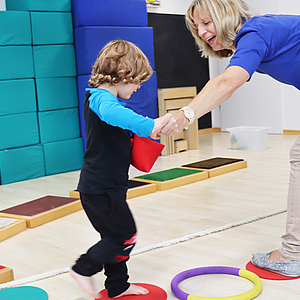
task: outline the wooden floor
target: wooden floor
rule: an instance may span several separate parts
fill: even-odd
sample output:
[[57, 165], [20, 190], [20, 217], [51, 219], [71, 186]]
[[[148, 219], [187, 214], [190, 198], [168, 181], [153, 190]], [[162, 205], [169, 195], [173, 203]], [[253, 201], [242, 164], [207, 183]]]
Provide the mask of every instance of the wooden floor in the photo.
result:
[[[160, 286], [167, 292], [169, 300], [177, 299], [170, 290], [170, 283], [174, 276], [187, 269], [216, 265], [244, 268], [254, 252], [266, 252], [279, 248], [280, 238], [285, 229], [286, 213], [267, 218], [237, 227], [143, 253], [138, 253], [139, 249], [232, 223], [248, 219], [255, 216], [286, 208], [289, 172], [289, 150], [297, 136], [288, 135], [268, 135], [268, 149], [257, 151], [231, 150], [229, 133], [216, 132], [199, 135], [199, 149], [159, 158], [152, 171], [158, 171], [218, 156], [244, 159], [249, 163], [247, 168], [188, 185], [127, 200], [138, 225], [139, 237], [135, 250], [136, 254], [132, 256], [129, 265], [131, 282], [142, 282]], [[16, 280], [43, 273], [62, 269], [72, 265], [76, 258], [98, 240], [98, 235], [91, 226], [83, 211], [80, 211], [33, 229], [29, 229], [0, 243], [0, 264], [13, 268]], [[0, 210], [47, 195], [68, 196], [69, 191], [76, 189], [79, 171], [0, 186]], [[193, 295], [212, 297], [222, 297], [240, 294], [252, 288], [252, 283], [242, 278], [228, 275], [204, 275], [185, 280], [180, 286], [186, 292]], [[90, 299], [80, 289], [69, 275], [67, 273], [28, 284], [42, 288], [48, 293], [51, 300], [79, 300]], [[263, 280], [263, 291], [256, 299], [263, 300], [293, 300], [300, 299], [300, 279], [287, 281], [273, 281]], [[98, 289], [102, 290], [104, 277], [102, 273], [95, 276], [95, 282]], [[143, 173], [131, 168], [130, 173], [131, 178]]]

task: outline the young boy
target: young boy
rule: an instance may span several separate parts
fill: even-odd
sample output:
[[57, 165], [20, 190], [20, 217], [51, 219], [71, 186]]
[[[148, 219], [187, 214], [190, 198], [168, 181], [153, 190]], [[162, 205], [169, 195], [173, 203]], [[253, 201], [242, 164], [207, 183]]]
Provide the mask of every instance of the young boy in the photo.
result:
[[89, 83], [92, 88], [86, 89], [84, 106], [85, 128], [87, 147], [81, 171], [78, 189], [83, 207], [94, 228], [100, 233], [101, 240], [80, 257], [70, 271], [72, 276], [91, 297], [98, 298], [93, 283], [92, 276], [104, 269], [106, 277], [105, 285], [109, 297], [114, 298], [133, 294], [138, 295], [147, 294], [148, 290], [128, 283], [128, 277], [126, 263], [137, 239], [137, 234], [134, 220], [126, 201], [126, 196], [128, 185], [128, 173], [131, 160], [131, 154], [130, 131], [140, 136], [158, 138], [151, 132], [158, 119], [154, 120], [137, 114], [126, 107], [125, 103], [120, 102], [117, 98], [128, 99], [140, 88], [141, 83], [149, 79], [153, 72], [146, 57], [141, 50], [131, 43], [123, 40], [116, 40], [107, 44], [99, 54], [93, 68]]

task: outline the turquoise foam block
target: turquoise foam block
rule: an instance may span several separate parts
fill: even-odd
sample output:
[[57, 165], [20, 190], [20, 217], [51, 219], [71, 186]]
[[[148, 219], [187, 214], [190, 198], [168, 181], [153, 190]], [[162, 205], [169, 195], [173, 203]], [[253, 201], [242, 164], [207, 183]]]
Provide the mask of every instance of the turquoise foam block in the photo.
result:
[[33, 45], [37, 45], [62, 44], [73, 44], [73, 33], [72, 14], [68, 12], [30, 12], [32, 33], [32, 41]]
[[11, 11], [54, 11], [58, 12], [63, 11], [71, 11], [71, 0], [53, 0], [49, 1], [39, 0], [6, 0], [6, 10]]
[[0, 116], [3, 115], [13, 114], [20, 113], [33, 112], [37, 111], [35, 86], [34, 79], [24, 79], [22, 80], [6, 80], [0, 81]]
[[62, 109], [78, 107], [78, 97], [77, 88], [76, 77], [61, 77], [57, 78], [37, 78], [36, 81], [37, 98], [38, 108], [39, 111], [44, 111]]
[[147, 27], [148, 20], [147, 17], [147, 9], [145, 0], [130, 0], [132, 1], [116, 0], [103, 1], [87, 0], [84, 1], [80, 0], [72, 0], [72, 11], [73, 15], [74, 27], [93, 26], [112, 26], [143, 27]]
[[33, 51], [35, 71], [35, 77], [38, 78], [61, 77], [71, 77], [77, 75], [76, 70], [75, 50], [73, 45], [46, 45], [41, 46], [33, 46]]
[[[45, 167], [44, 162], [43, 149], [42, 145], [33, 145], [35, 146], [24, 147], [11, 149], [0, 151], [0, 172], [1, 184], [7, 184], [15, 182], [22, 181], [45, 176]], [[2, 300], [1, 295], [0, 298]]]
[[29, 13], [28, 12], [12, 11], [0, 11], [0, 33], [1, 31], [0, 40], [0, 45], [4, 46], [5, 45], [31, 45], [31, 33]]
[[0, 46], [0, 80], [21, 79], [34, 78], [33, 58], [32, 51], [32, 46]]
[[45, 163], [46, 175], [50, 175], [77, 170], [80, 170], [83, 160], [84, 153], [83, 146], [83, 142], [81, 138], [77, 138], [79, 139], [75, 139], [43, 144], [44, 152]]
[[64, 140], [73, 139], [80, 137], [78, 108], [72, 108], [70, 109], [57, 110], [42, 112], [38, 112], [39, 125], [40, 133], [40, 137], [41, 143], [47, 143]]
[[37, 117], [37, 112], [31, 112], [33, 113], [28, 113], [8, 115], [2, 116], [0, 118], [0, 150], [37, 144], [39, 143], [39, 135]]

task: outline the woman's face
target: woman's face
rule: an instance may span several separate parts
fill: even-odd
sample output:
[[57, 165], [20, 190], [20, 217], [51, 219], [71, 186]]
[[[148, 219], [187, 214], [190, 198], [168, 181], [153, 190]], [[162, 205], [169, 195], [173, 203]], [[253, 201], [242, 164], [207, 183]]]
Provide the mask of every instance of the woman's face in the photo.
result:
[[193, 13], [194, 23], [198, 31], [198, 36], [208, 44], [214, 51], [218, 51], [226, 49], [222, 44], [217, 41], [217, 33], [215, 25], [211, 19], [208, 15], [204, 13], [199, 14], [196, 8]]

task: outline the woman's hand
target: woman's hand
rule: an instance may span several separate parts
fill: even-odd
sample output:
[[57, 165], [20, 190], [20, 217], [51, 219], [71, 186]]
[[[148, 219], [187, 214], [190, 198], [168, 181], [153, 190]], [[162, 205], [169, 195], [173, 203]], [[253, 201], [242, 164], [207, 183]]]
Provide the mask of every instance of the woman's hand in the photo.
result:
[[184, 115], [183, 111], [179, 111], [178, 113], [172, 114], [169, 113], [162, 117], [155, 120], [155, 124], [151, 134], [158, 135], [163, 134], [169, 136], [176, 135], [180, 133], [188, 124], [189, 123], [187, 119]]
[[150, 137], [153, 139], [159, 139], [160, 137], [162, 128], [171, 120], [172, 116], [172, 114], [168, 113], [167, 114], [154, 120], [155, 122], [154, 126], [150, 134]]

